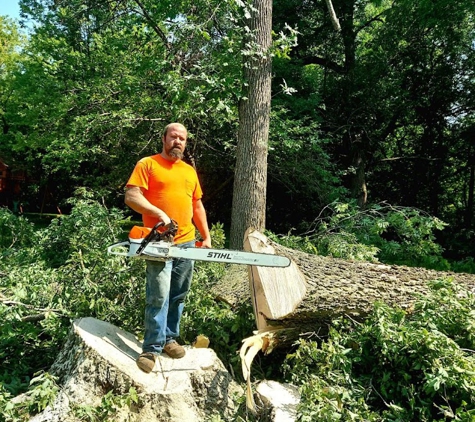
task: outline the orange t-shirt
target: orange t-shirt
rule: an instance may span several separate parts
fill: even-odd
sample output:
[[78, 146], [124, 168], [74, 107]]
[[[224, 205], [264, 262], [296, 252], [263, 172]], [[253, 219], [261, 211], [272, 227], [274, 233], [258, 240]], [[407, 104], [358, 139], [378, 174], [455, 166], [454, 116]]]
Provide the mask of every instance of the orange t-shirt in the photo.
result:
[[[142, 188], [144, 196], [150, 203], [164, 211], [169, 217], [178, 223], [178, 231], [174, 241], [179, 244], [195, 240], [195, 228], [192, 222], [194, 201], [201, 199], [202, 191], [196, 172], [193, 167], [182, 161], [174, 162], [169, 161], [158, 154], [153, 156], [143, 158], [136, 165], [127, 183], [126, 187], [138, 187]], [[142, 215], [144, 227], [152, 227], [160, 220], [149, 215]]]

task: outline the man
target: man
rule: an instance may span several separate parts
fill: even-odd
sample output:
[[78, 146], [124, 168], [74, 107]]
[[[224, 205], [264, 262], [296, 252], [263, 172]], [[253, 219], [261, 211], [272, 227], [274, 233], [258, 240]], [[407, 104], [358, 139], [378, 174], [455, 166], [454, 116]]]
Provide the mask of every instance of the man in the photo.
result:
[[[211, 240], [205, 210], [201, 200], [202, 192], [195, 169], [182, 161], [187, 139], [187, 130], [182, 124], [172, 123], [165, 128], [162, 140], [162, 153], [142, 159], [138, 162], [127, 184], [125, 203], [131, 208], [142, 215], [144, 227], [153, 227], [158, 221], [168, 225], [173, 218], [178, 224], [178, 230], [173, 242], [182, 247], [194, 247], [195, 239], [195, 224], [203, 238], [202, 247], [211, 247]], [[136, 361], [139, 368], [147, 373], [151, 371], [159, 354], [163, 352], [173, 358], [182, 358], [185, 354], [185, 349], [175, 341], [179, 334], [180, 319], [183, 311], [185, 297], [190, 289], [194, 262], [186, 259], [175, 259], [165, 262], [146, 260], [146, 290], [145, 331], [142, 352]]]

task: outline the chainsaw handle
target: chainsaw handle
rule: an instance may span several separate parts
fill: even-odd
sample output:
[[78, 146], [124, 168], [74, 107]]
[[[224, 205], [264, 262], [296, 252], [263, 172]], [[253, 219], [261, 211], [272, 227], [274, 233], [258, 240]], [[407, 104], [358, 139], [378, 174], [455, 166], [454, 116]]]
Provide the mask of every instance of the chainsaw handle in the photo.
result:
[[149, 242], [153, 240], [157, 233], [156, 234], [156, 229], [157, 229], [165, 224], [164, 223], [160, 221], [153, 227], [149, 233], [142, 241], [139, 247], [136, 252], [137, 255], [140, 255], [143, 250], [148, 244]]
[[169, 241], [167, 242], [173, 243], [174, 237], [176, 236], [178, 229], [178, 225], [176, 221], [172, 219], [171, 218], [170, 223], [169, 223], [164, 226], [166, 230], [161, 233], [159, 233], [159, 240]]

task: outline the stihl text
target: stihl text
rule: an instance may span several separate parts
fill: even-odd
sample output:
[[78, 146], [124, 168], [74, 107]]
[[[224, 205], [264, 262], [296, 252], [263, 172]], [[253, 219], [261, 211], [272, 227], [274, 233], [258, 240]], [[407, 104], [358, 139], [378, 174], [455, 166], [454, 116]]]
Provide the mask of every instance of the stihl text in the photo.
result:
[[210, 252], [209, 251], [207, 257], [210, 258], [228, 259], [232, 259], [230, 254], [228, 253]]

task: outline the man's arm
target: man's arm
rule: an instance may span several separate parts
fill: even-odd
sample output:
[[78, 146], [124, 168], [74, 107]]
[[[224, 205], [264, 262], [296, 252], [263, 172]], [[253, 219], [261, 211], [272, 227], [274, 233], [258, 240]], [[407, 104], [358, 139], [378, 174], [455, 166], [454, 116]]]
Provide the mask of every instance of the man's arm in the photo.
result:
[[165, 224], [169, 224], [171, 220], [165, 212], [157, 207], [151, 204], [144, 196], [141, 188], [134, 186], [127, 189], [125, 195], [125, 204], [135, 211], [141, 214], [149, 215], [157, 218]]
[[208, 226], [206, 212], [201, 199], [193, 202], [193, 221], [198, 229], [203, 239], [202, 247], [209, 248], [211, 247], [211, 238]]

